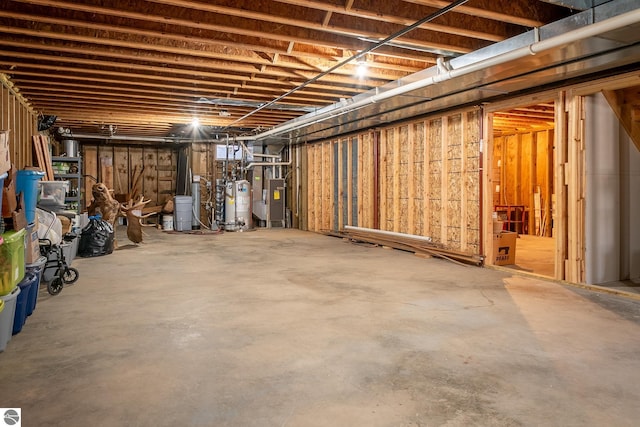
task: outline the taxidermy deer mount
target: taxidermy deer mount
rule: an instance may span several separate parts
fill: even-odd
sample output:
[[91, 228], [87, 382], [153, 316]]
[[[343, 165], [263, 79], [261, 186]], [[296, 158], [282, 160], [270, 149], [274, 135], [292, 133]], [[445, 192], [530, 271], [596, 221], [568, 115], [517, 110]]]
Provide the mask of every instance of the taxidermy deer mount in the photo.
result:
[[127, 219], [127, 236], [129, 240], [136, 244], [141, 243], [143, 239], [142, 224], [141, 220], [155, 214], [153, 213], [139, 216], [133, 211], [142, 211], [145, 205], [149, 203], [151, 200], [144, 200], [144, 196], [140, 196], [139, 201], [130, 200], [125, 204], [120, 204], [120, 209], [122, 213]]
[[115, 200], [111, 194], [111, 192], [104, 183], [97, 183], [92, 186], [92, 192], [93, 200], [87, 210], [89, 215], [92, 216], [99, 212], [104, 220], [111, 224], [113, 227], [116, 220], [120, 213], [120, 206], [119, 202]]

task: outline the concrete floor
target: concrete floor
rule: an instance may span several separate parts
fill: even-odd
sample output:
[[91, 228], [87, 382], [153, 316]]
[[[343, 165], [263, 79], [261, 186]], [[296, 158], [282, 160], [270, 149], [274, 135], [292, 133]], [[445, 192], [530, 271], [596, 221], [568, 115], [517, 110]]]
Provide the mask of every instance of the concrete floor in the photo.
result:
[[265, 230], [217, 235], [166, 234], [149, 228], [146, 243], [136, 248], [120, 238], [121, 249], [107, 256], [73, 261], [80, 272], [80, 281], [52, 298], [42, 288], [36, 310], [0, 357], [0, 401], [4, 407], [22, 407], [24, 426], [520, 426], [636, 426], [640, 416], [640, 302], [495, 270], [460, 266], [441, 260], [420, 258], [405, 252], [351, 244], [340, 239], [292, 230]]
[[508, 267], [548, 277], [553, 278], [555, 274], [555, 239], [548, 237], [543, 237], [520, 234], [516, 242], [516, 264]]

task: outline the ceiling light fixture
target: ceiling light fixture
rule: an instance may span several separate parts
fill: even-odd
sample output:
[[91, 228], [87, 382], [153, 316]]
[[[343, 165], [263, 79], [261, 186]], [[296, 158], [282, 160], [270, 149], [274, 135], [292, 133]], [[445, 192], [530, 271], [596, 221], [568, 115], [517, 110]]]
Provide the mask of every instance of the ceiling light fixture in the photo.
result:
[[198, 128], [200, 124], [199, 119], [196, 117], [194, 117], [191, 122], [191, 126], [194, 128]]
[[368, 68], [367, 63], [367, 62], [363, 60], [359, 60], [357, 63], [356, 73], [359, 78], [363, 78], [367, 73]]

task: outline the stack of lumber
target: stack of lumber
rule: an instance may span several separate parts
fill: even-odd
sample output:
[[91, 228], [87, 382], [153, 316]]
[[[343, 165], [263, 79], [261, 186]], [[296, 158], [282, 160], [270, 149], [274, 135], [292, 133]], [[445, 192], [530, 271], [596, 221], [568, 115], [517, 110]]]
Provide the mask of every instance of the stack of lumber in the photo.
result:
[[44, 135], [33, 135], [33, 149], [38, 165], [41, 170], [45, 172], [45, 181], [52, 181], [55, 179], [52, 164], [51, 157], [49, 149], [49, 137]]
[[412, 252], [417, 255], [430, 256], [449, 260], [458, 263], [473, 265], [477, 266], [482, 264], [482, 259], [478, 256], [442, 248], [430, 242], [428, 238], [399, 233], [395, 233], [372, 229], [347, 226], [343, 229], [339, 231], [327, 231], [325, 234], [337, 237], [342, 237], [354, 242], [363, 242], [406, 251]]

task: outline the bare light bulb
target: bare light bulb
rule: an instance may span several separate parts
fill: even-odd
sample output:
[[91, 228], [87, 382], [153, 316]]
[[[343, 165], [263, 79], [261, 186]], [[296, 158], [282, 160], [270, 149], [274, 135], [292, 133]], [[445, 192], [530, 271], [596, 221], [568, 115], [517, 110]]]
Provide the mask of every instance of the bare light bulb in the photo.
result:
[[359, 61], [357, 67], [356, 72], [358, 77], [364, 77], [367, 73], [367, 65], [365, 61]]

